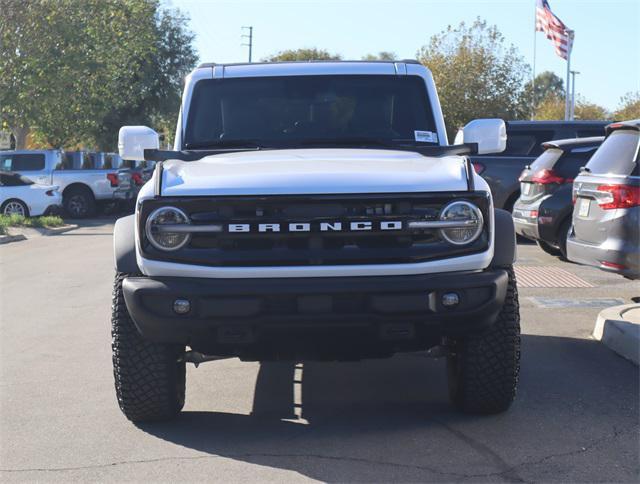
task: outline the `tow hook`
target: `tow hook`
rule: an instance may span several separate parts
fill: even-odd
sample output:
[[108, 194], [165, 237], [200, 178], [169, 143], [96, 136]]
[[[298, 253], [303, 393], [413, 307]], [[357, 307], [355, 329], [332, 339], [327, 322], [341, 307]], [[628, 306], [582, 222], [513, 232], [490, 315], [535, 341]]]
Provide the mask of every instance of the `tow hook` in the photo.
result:
[[196, 351], [191, 350], [186, 352], [176, 361], [181, 362], [193, 363], [196, 368], [202, 363], [216, 360], [225, 359], [228, 357], [223, 357], [207, 355], [201, 353]]

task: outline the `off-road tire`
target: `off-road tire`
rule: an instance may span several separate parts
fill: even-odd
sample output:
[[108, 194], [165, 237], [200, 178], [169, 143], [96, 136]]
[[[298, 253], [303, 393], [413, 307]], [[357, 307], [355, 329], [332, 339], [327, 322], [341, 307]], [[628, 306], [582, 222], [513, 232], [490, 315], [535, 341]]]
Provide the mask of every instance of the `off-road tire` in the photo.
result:
[[447, 369], [450, 399], [456, 407], [466, 413], [481, 414], [492, 414], [506, 411], [514, 400], [518, 381], [520, 356], [520, 324], [518, 294], [513, 268], [508, 268], [509, 277], [506, 297], [502, 308], [495, 322], [490, 329], [478, 336], [463, 338], [453, 342], [452, 353], [447, 360]]
[[546, 242], [541, 240], [536, 240], [536, 243], [540, 249], [544, 251], [546, 253], [553, 256], [559, 256], [561, 255], [561, 251], [557, 248]]
[[63, 205], [67, 214], [72, 218], [82, 219], [94, 216], [96, 212], [96, 202], [93, 194], [89, 188], [84, 188], [81, 186], [74, 186], [64, 191], [63, 198]]
[[129, 314], [123, 297], [122, 282], [129, 274], [117, 273], [114, 282], [112, 309], [112, 358], [117, 399], [121, 410], [128, 419], [134, 422], [169, 420], [175, 417], [183, 408], [185, 399], [185, 363], [177, 361], [184, 353], [184, 346], [154, 343], [142, 338], [135, 326]]

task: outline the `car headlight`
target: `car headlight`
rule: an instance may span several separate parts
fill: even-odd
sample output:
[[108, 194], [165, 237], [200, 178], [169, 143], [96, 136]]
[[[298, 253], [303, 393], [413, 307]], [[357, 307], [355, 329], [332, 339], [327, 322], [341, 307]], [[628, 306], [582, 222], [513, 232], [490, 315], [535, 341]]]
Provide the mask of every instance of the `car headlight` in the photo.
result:
[[441, 212], [439, 217], [441, 221], [462, 223], [465, 226], [450, 228], [443, 228], [439, 230], [441, 237], [451, 244], [458, 245], [463, 245], [468, 244], [476, 240], [482, 232], [484, 220], [481, 210], [475, 205], [469, 202], [463, 201], [456, 201], [447, 205]]
[[190, 223], [188, 216], [180, 209], [173, 207], [162, 207], [152, 212], [147, 219], [145, 226], [147, 238], [152, 245], [159, 250], [168, 251], [178, 250], [188, 243], [191, 237], [190, 233], [182, 231], [171, 231], [171, 226], [179, 225], [183, 228]]

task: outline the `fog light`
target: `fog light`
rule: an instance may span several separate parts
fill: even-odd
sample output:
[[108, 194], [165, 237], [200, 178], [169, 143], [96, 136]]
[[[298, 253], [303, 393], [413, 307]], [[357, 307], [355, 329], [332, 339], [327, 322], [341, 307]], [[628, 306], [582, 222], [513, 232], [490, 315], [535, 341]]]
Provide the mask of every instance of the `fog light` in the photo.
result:
[[442, 295], [442, 299], [441, 300], [443, 306], [446, 307], [454, 307], [458, 305], [459, 303], [459, 296], [456, 292], [452, 292], [450, 293], [446, 293]]
[[186, 299], [176, 299], [173, 304], [173, 309], [175, 313], [180, 314], [185, 314], [189, 312], [190, 310], [190, 301]]

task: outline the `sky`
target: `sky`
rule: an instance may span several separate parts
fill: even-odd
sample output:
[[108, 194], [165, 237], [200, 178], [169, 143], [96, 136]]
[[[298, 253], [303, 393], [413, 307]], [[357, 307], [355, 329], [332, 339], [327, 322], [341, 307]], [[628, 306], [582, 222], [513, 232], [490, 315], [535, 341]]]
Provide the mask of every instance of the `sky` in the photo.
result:
[[[344, 59], [359, 59], [370, 52], [393, 51], [400, 58], [415, 58], [417, 50], [428, 43], [430, 37], [446, 28], [461, 22], [472, 23], [477, 16], [498, 27], [507, 44], [513, 44], [532, 67], [534, 56], [534, 37], [536, 45], [536, 73], [549, 70], [566, 79], [566, 62], [555, 54], [552, 44], [540, 33], [534, 34], [535, 0], [479, 0], [473, 1], [451, 0], [403, 0], [387, 1], [369, 0], [319, 1], [315, 0], [273, 1], [163, 0], [164, 5], [180, 9], [190, 17], [190, 27], [196, 36], [195, 45], [202, 62], [245, 62], [248, 58], [248, 48], [241, 45], [241, 26], [253, 26], [254, 41], [253, 54], [254, 61], [286, 49], [315, 47], [341, 54]], [[611, 110], [615, 109], [625, 93], [640, 90], [640, 0], [549, 0], [552, 10], [567, 26], [576, 32], [570, 67], [581, 73], [576, 76], [576, 95]]]

